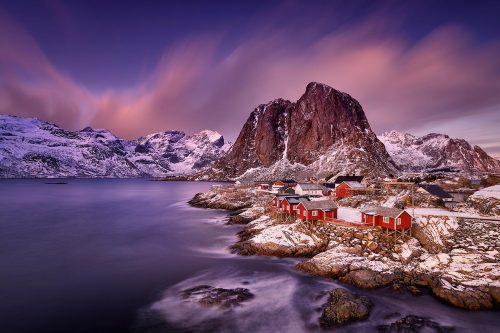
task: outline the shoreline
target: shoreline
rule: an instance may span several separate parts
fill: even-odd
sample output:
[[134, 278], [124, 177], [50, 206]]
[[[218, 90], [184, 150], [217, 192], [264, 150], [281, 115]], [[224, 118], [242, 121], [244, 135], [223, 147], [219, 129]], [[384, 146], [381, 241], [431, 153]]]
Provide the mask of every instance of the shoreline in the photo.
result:
[[[244, 229], [237, 234], [239, 240], [230, 247], [231, 252], [241, 255], [251, 255], [308, 258], [294, 267], [314, 276], [330, 278], [364, 289], [381, 288], [391, 286], [396, 289], [405, 288], [414, 295], [422, 294], [422, 289], [428, 290], [437, 299], [455, 307], [470, 310], [498, 310], [500, 303], [500, 270], [498, 263], [497, 243], [486, 245], [471, 252], [466, 245], [454, 245], [450, 237], [465, 233], [465, 239], [470, 238], [471, 222], [458, 221], [454, 218], [447, 218], [432, 216], [421, 218], [415, 230], [415, 236], [395, 242], [376, 227], [360, 229], [353, 227], [336, 225], [332, 223], [320, 223], [313, 225], [299, 222], [279, 224], [266, 214], [262, 201], [235, 188], [229, 196], [212, 190], [196, 194], [189, 202], [193, 207], [215, 209], [224, 209], [230, 212], [228, 223], [245, 224]], [[495, 230], [490, 230], [488, 241], [499, 236]], [[473, 221], [477, 224], [483, 222]]]

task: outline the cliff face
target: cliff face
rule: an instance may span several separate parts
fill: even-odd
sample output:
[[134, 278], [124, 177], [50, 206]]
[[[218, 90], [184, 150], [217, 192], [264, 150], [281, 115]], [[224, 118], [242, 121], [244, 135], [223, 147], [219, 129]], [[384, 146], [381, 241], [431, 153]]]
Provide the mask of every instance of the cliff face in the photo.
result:
[[251, 113], [235, 143], [227, 155], [217, 162], [209, 172], [200, 176], [204, 178], [220, 179], [227, 178], [245, 178], [294, 177], [303, 178], [314, 175], [324, 176], [345, 173], [361, 173], [372, 177], [394, 174], [398, 172], [383, 145], [372, 131], [360, 104], [348, 94], [340, 92], [324, 84], [310, 83], [301, 98], [295, 103], [280, 99], [259, 106]]

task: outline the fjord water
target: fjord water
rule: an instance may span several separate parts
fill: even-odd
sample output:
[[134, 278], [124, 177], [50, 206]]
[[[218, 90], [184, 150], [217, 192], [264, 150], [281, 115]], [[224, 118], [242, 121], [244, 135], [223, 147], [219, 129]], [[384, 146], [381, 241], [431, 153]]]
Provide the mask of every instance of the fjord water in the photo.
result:
[[[197, 192], [207, 190], [211, 184], [200, 182], [160, 182], [144, 180], [69, 180], [64, 184], [46, 184], [47, 180], [0, 180], [0, 332], [202, 332], [213, 331], [236, 332], [291, 332], [320, 331], [317, 322], [326, 292], [339, 284], [331, 280], [311, 277], [292, 268], [298, 259], [282, 259], [262, 257], [243, 257], [230, 254], [227, 247], [234, 242], [241, 226], [226, 226], [227, 212], [189, 207], [187, 201]], [[377, 326], [409, 314], [427, 317], [443, 325], [456, 327], [457, 332], [467, 331], [496, 332], [500, 324], [498, 312], [489, 311], [469, 312], [453, 308], [436, 300], [430, 295], [416, 297], [387, 288], [373, 291], [358, 290], [349, 286], [343, 286], [371, 298], [375, 305], [369, 320], [345, 327], [340, 331], [373, 332]], [[206, 309], [179, 299], [178, 290], [204, 284], [226, 288], [245, 287], [255, 294], [255, 298], [233, 311]]]

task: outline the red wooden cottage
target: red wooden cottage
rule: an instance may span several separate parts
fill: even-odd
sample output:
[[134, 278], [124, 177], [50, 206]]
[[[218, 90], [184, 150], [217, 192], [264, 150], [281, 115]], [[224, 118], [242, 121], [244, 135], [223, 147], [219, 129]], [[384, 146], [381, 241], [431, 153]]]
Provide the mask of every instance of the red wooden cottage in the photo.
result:
[[345, 181], [338, 185], [335, 190], [336, 196], [337, 198], [341, 198], [350, 197], [363, 191], [367, 189], [360, 183], [355, 181]]
[[289, 214], [292, 215], [296, 215], [297, 213], [298, 204], [301, 202], [310, 201], [309, 197], [305, 196], [289, 196], [284, 198], [283, 198], [281, 202], [281, 208], [282, 206], [284, 212]]
[[322, 200], [320, 201], [304, 201], [299, 203], [297, 210], [298, 210], [297, 217], [302, 220], [307, 221], [319, 221], [321, 220], [326, 221], [331, 220], [337, 218], [337, 208], [336, 204], [331, 201], [327, 200]]
[[272, 184], [272, 188], [275, 190], [277, 190], [283, 188], [293, 187], [297, 184], [295, 180], [289, 179], [283, 179], [281, 180], [276, 181]]
[[285, 195], [275, 195], [271, 201], [271, 207], [276, 210], [281, 208], [282, 200], [287, 196]]
[[383, 228], [397, 230], [406, 229], [410, 229], [412, 226], [412, 219], [411, 215], [407, 212], [403, 210], [394, 208], [375, 206], [363, 208], [362, 211], [362, 222], [369, 225], [375, 226], [379, 226]]

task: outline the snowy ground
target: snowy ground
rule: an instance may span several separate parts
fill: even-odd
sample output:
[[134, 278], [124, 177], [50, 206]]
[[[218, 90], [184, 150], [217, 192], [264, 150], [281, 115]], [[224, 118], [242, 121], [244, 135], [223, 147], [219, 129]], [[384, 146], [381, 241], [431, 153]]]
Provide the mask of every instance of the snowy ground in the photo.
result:
[[337, 218], [343, 220], [350, 222], [361, 223], [361, 213], [358, 209], [354, 208], [346, 207], [339, 207], [338, 209], [338, 213]]
[[427, 215], [434, 216], [446, 216], [463, 218], [484, 219], [492, 220], [496, 221], [500, 221], [500, 217], [493, 217], [489, 216], [487, 217], [479, 215], [479, 214], [463, 212], [455, 212], [451, 211], [441, 208], [421, 208], [415, 207], [417, 208], [407, 208], [406, 210], [411, 216], [414, 212], [416, 216], [423, 216]]
[[500, 185], [496, 185], [494, 186], [488, 187], [478, 191], [473, 194], [472, 197], [491, 198], [499, 199], [500, 201]]

